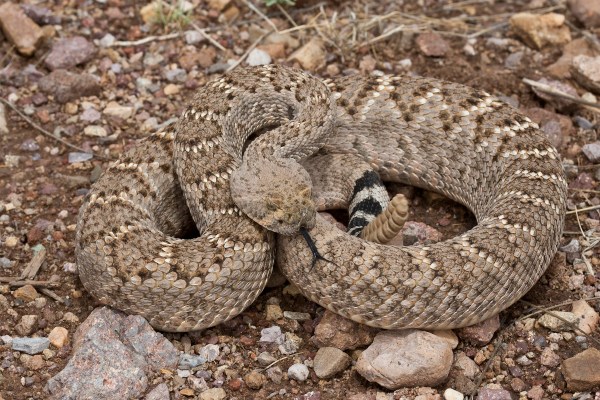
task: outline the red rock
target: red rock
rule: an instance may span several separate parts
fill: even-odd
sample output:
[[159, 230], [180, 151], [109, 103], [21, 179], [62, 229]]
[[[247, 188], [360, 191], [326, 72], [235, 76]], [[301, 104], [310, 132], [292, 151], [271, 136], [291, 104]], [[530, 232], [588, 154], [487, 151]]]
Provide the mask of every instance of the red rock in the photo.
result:
[[442, 36], [434, 32], [425, 32], [427, 33], [422, 33], [416, 38], [416, 43], [422, 53], [427, 56], [434, 57], [442, 57], [446, 55], [450, 48], [448, 44], [442, 37]]
[[579, 21], [583, 23], [587, 28], [593, 28], [600, 27], [600, 2], [597, 0], [568, 0], [567, 3], [571, 11]]
[[19, 6], [10, 2], [5, 2], [0, 8], [0, 25], [7, 39], [16, 46], [18, 52], [24, 55], [29, 56], [33, 54], [40, 40], [43, 36], [43, 31], [36, 23], [27, 16]]
[[477, 324], [462, 328], [457, 331], [458, 336], [474, 344], [481, 346], [489, 343], [492, 339], [495, 332], [499, 329], [500, 325], [498, 314], [488, 319]]
[[570, 358], [563, 361], [562, 366], [562, 371], [566, 381], [568, 389], [575, 391], [588, 391], [600, 388], [600, 364], [600, 351], [594, 348], [590, 348]]
[[341, 350], [352, 349], [370, 344], [373, 340], [375, 332], [373, 328], [365, 326], [344, 318], [336, 314], [326, 310], [321, 320], [315, 329], [315, 334], [311, 340], [319, 347], [334, 347]]

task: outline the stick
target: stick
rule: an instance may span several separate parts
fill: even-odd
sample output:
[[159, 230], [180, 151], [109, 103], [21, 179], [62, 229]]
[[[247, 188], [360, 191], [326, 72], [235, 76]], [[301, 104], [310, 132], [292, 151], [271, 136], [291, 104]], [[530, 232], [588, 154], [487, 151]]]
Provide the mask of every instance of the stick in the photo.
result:
[[580, 209], [576, 209], [571, 211], [566, 212], [567, 215], [574, 214], [575, 214], [579, 212], [591, 211], [593, 210], [600, 209], [600, 205], [595, 205], [597, 206], [592, 206]]
[[[38, 131], [44, 135], [52, 139], [61, 143], [66, 146], [75, 150], [89, 154], [90, 152], [82, 148], [72, 144], [61, 138], [54, 135], [40, 126], [34, 122], [17, 108], [13, 104], [1, 97], [0, 96], [0, 101], [9, 107], [14, 111], [31, 126]], [[91, 154], [95, 157], [106, 160], [110, 160], [110, 158], [102, 155], [97, 154], [92, 152]]]
[[56, 301], [60, 303], [64, 303], [64, 300], [59, 296], [51, 290], [47, 288], [41, 288], [40, 291], [41, 292], [46, 295], [50, 297]]
[[133, 46], [137, 46], [145, 44], [154, 41], [161, 41], [173, 39], [181, 36], [180, 32], [173, 33], [159, 36], [150, 36], [134, 41], [117, 41], [112, 44], [111, 47], [117, 46], [122, 47]]
[[234, 69], [242, 63], [243, 61], [256, 46], [266, 37], [270, 35], [273, 31], [270, 31], [263, 34], [253, 43], [251, 45], [241, 57], [232, 65], [225, 71], [229, 72]]
[[26, 278], [30, 280], [34, 278], [45, 260], [46, 252], [46, 248], [41, 248], [39, 251], [35, 252], [33, 257], [27, 266], [22, 272], [19, 279], [24, 279]]
[[584, 105], [597, 109], [600, 109], [600, 104], [598, 103], [587, 101], [577, 97], [575, 97], [545, 84], [538, 82], [525, 78], [523, 78], [523, 82], [539, 90], [540, 91], [556, 97], [562, 98]]
[[273, 22], [255, 6], [252, 3], [247, 0], [243, 0], [244, 2], [248, 7], [249, 8], [256, 13], [262, 18], [272, 27], [275, 32], [279, 32], [277, 28]]
[[0, 277], [0, 282], [4, 283], [8, 283], [12, 287], [19, 287], [29, 285], [36, 287], [56, 287], [60, 286], [60, 282], [50, 281], [25, 280], [19, 279], [21, 278], [15, 277]]
[[189, 24], [197, 31], [207, 40], [214, 46], [218, 48], [218, 49], [222, 51], [226, 51], [226, 49], [219, 43], [206, 33], [204, 29], [200, 28], [199, 26], [192, 22]]

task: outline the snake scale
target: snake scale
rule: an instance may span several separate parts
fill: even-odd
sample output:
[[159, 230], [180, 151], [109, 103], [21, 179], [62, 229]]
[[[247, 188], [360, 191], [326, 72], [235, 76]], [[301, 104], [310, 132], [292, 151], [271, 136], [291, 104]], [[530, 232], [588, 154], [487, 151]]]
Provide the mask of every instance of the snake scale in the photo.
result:
[[[455, 328], [479, 322], [508, 307], [530, 289], [547, 268], [559, 244], [565, 212], [566, 182], [559, 156], [535, 124], [514, 109], [483, 91], [434, 79], [409, 76], [351, 76], [324, 82], [302, 71], [274, 65], [236, 70], [201, 87], [174, 127], [152, 135], [121, 156], [91, 188], [78, 217], [76, 253], [80, 277], [86, 289], [101, 302], [130, 313], [141, 314], [156, 328], [168, 331], [200, 330], [232, 318], [250, 305], [263, 290], [276, 258], [284, 274], [310, 299], [347, 318], [379, 328]], [[383, 180], [405, 183], [438, 192], [465, 205], [475, 214], [477, 225], [460, 236], [428, 246], [395, 247], [368, 242], [340, 231], [314, 211], [327, 206], [345, 204], [355, 176], [354, 163], [377, 173]], [[322, 258], [313, 263], [314, 254], [298, 231], [305, 228]]]

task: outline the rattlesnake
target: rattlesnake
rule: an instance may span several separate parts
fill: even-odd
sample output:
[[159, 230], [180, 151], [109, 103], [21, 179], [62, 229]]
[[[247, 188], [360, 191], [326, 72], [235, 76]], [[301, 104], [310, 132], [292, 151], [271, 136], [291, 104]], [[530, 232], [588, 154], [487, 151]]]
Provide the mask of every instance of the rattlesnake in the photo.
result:
[[[236, 70], [202, 87], [173, 129], [156, 133], [122, 156], [92, 188], [79, 214], [76, 253], [81, 279], [87, 290], [102, 302], [125, 311], [144, 315], [155, 328], [172, 331], [187, 331], [213, 326], [238, 314], [260, 294], [271, 271], [276, 249], [275, 235], [258, 224], [278, 232], [277, 257], [283, 272], [308, 298], [348, 318], [382, 328], [449, 328], [470, 325], [506, 308], [524, 294], [544, 272], [558, 246], [565, 213], [566, 183], [558, 154], [533, 122], [485, 92], [433, 79], [408, 76], [352, 77], [323, 82], [305, 73], [278, 65]], [[314, 200], [319, 207], [345, 204], [352, 191], [353, 162], [378, 173], [384, 180], [402, 182], [438, 192], [467, 206], [475, 215], [479, 225], [458, 237], [429, 246], [397, 247], [370, 243], [341, 232], [316, 213], [311, 194], [311, 178], [321, 197]], [[297, 230], [305, 227], [322, 259], [313, 264], [314, 254]], [[192, 217], [201, 235], [184, 239], [193, 230]]]

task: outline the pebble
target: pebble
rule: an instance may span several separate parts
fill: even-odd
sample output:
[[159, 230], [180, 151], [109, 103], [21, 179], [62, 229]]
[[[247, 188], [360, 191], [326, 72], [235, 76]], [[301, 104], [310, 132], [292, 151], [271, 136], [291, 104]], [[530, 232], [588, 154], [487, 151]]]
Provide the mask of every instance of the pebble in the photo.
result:
[[[103, 110], [103, 114], [110, 116], [119, 118], [125, 120], [131, 117], [134, 111], [133, 107], [129, 106], [125, 106], [121, 105], [114, 101], [110, 101]], [[102, 136], [100, 137], [106, 136], [106, 131], [104, 130], [104, 135], [91, 134], [84, 130], [84, 133], [89, 136]], [[96, 128], [105, 129], [104, 128], [96, 126]], [[86, 129], [90, 127], [88, 126]]]
[[164, 94], [168, 96], [174, 95], [179, 93], [181, 89], [182, 88], [178, 85], [174, 84], [167, 84], [163, 89]]
[[504, 389], [498, 388], [491, 388], [486, 387], [479, 389], [477, 400], [513, 400], [510, 392]]
[[515, 14], [510, 18], [510, 29], [530, 47], [540, 49], [548, 45], [562, 45], [571, 41], [570, 29], [565, 24], [565, 15], [554, 13], [549, 13], [541, 15], [524, 12]]
[[9, 133], [6, 117], [6, 106], [2, 103], [0, 103], [0, 135], [5, 135]]
[[389, 389], [393, 390], [403, 387], [428, 386], [436, 386], [447, 379], [453, 360], [452, 350], [447, 341], [431, 333], [418, 330], [411, 329], [400, 331], [385, 331], [378, 333], [373, 342], [359, 357], [355, 367], [357, 372], [369, 381], [377, 383]]
[[116, 41], [116, 37], [109, 33], [106, 33], [97, 43], [100, 47], [107, 48], [111, 47]]
[[334, 347], [342, 350], [353, 349], [368, 345], [373, 341], [375, 331], [371, 328], [365, 325], [360, 324], [342, 317], [326, 309], [321, 320], [315, 329], [313, 338], [311, 340], [319, 347]]
[[451, 347], [452, 349], [456, 349], [459, 343], [459, 339], [452, 329], [449, 329], [445, 330], [438, 330], [432, 331], [430, 332], [441, 338], [445, 339]]
[[283, 312], [280, 306], [276, 304], [267, 304], [265, 308], [265, 315], [266, 320], [270, 321], [274, 321], [283, 318]]
[[257, 48], [254, 48], [248, 55], [246, 61], [250, 67], [251, 66], [266, 65], [272, 62], [271, 56], [265, 51]]
[[464, 399], [464, 395], [462, 393], [451, 388], [449, 388], [444, 391], [443, 396], [445, 400], [462, 400]]
[[211, 362], [215, 361], [218, 357], [220, 353], [219, 346], [215, 344], [209, 344], [203, 347], [202, 347], [198, 353], [200, 357], [206, 358], [206, 362]]
[[22, 337], [16, 337], [12, 338], [12, 342], [11, 346], [12, 350], [23, 352], [32, 355], [40, 353], [49, 347], [50, 343], [49, 339], [45, 338], [38, 337], [32, 338]]
[[574, 356], [563, 361], [562, 366], [562, 371], [567, 384], [568, 389], [575, 391], [584, 391], [593, 390], [600, 385], [600, 368], [597, 367], [600, 365], [600, 351], [594, 348], [589, 348]]
[[297, 381], [301, 382], [305, 381], [308, 377], [309, 375], [309, 371], [307, 366], [303, 364], [299, 363], [296, 363], [289, 367], [288, 372], [288, 377]]
[[51, 332], [49, 333], [48, 338], [52, 345], [58, 348], [62, 348], [67, 341], [68, 337], [68, 333], [69, 333], [67, 329], [63, 327], [58, 326], [53, 328]]
[[[560, 319], [554, 316], [549, 313], [546, 313], [539, 318], [537, 322], [540, 325], [554, 332], [558, 332], [566, 330], [573, 330], [572, 325], [577, 326], [578, 322], [578, 317], [572, 312], [555, 311], [551, 314], [555, 314], [563, 319]], [[566, 320], [567, 322], [562, 321]]]
[[227, 395], [224, 389], [220, 388], [212, 388], [205, 391], [200, 394], [200, 400], [222, 400], [226, 399]]
[[319, 378], [324, 379], [330, 378], [349, 367], [352, 361], [350, 357], [345, 352], [333, 347], [321, 347], [316, 354], [313, 363], [313, 367], [316, 374]]
[[458, 352], [455, 357], [454, 366], [457, 370], [461, 372], [465, 377], [472, 379], [476, 377], [480, 372], [479, 366], [470, 358], [463, 352]]
[[433, 32], [426, 32], [418, 35], [415, 41], [420, 50], [424, 55], [432, 57], [442, 57], [446, 55], [449, 51], [450, 47], [447, 41], [443, 39], [443, 37], [437, 33]]
[[278, 366], [274, 366], [269, 368], [268, 368], [266, 372], [269, 379], [275, 383], [281, 383], [281, 382], [283, 378], [283, 373], [280, 367]]
[[108, 132], [107, 131], [104, 127], [97, 125], [89, 125], [84, 128], [84, 133], [86, 136], [95, 137], [104, 137], [108, 136]]
[[462, 339], [478, 346], [482, 346], [488, 344], [492, 339], [495, 333], [500, 328], [500, 323], [498, 315], [497, 315], [471, 326], [462, 328], [457, 331], [459, 337]]
[[181, 369], [191, 369], [203, 364], [207, 362], [204, 356], [188, 354], [186, 353], [182, 353], [179, 360], [178, 367]]
[[566, 0], [570, 10], [581, 23], [587, 28], [595, 28], [600, 27], [600, 2], [597, 0]]
[[66, 103], [84, 96], [94, 96], [100, 94], [102, 89], [97, 79], [93, 75], [87, 74], [76, 74], [59, 68], [48, 75], [43, 77], [38, 81], [39, 89], [45, 93], [53, 96], [56, 101], [62, 104]]
[[13, 292], [13, 296], [17, 299], [23, 300], [25, 302], [30, 302], [35, 300], [39, 295], [36, 289], [31, 285], [26, 285], [17, 289]]
[[597, 326], [600, 319], [600, 315], [596, 312], [594, 308], [589, 305], [585, 300], [578, 300], [573, 303], [572, 308], [572, 312], [579, 318], [579, 322], [578, 326], [581, 330], [587, 334], [590, 334], [595, 331]]
[[189, 30], [184, 33], [184, 38], [187, 44], [192, 45], [194, 45], [202, 42], [206, 40], [203, 35], [199, 32], [195, 30]]
[[6, 269], [11, 268], [12, 264], [12, 261], [9, 259], [5, 257], [0, 257], [0, 268], [4, 268]]
[[555, 353], [550, 347], [546, 347], [542, 352], [542, 353], [540, 357], [540, 363], [543, 365], [550, 367], [555, 367], [559, 365], [561, 360], [558, 354]]
[[289, 58], [289, 60], [297, 61], [304, 70], [314, 71], [324, 65], [326, 60], [326, 54], [323, 41], [318, 37], [313, 37], [312, 39], [299, 49], [294, 52]]
[[571, 73], [575, 80], [584, 87], [595, 93], [600, 94], [600, 56], [594, 57], [590, 57], [586, 55], [579, 55], [575, 57], [574, 56], [571, 67]]
[[284, 311], [283, 314], [284, 317], [291, 320], [302, 321], [304, 321], [311, 320], [311, 316], [309, 313], [299, 312], [288, 311]]
[[274, 356], [267, 352], [262, 352], [257, 356], [257, 361], [260, 365], [265, 367], [271, 364], [277, 360]]
[[11, 248], [16, 246], [18, 244], [19, 240], [17, 237], [13, 236], [9, 236], [5, 238], [4, 245]]
[[282, 332], [280, 326], [272, 326], [272, 327], [261, 329], [261, 335], [260, 342], [272, 343], [283, 344], [285, 341], [285, 337]]
[[249, 388], [256, 390], [260, 389], [266, 382], [266, 380], [267, 380], [265, 376], [256, 370], [249, 373], [245, 376], [244, 377], [244, 381]]
[[0, 8], [0, 26], [9, 42], [13, 44], [19, 53], [26, 56], [31, 56], [35, 51], [43, 36], [43, 31], [32, 19], [28, 17], [18, 5], [11, 2], [5, 2]]
[[83, 162], [91, 160], [93, 158], [93, 154], [91, 153], [75, 152], [69, 152], [68, 155], [68, 163], [71, 163], [70, 164]]
[[302, 344], [302, 339], [298, 336], [292, 333], [288, 332], [285, 335], [285, 342], [277, 347], [282, 354], [287, 355], [295, 353], [299, 350], [300, 345]]
[[161, 383], [152, 389], [144, 398], [144, 400], [169, 400], [170, 396], [168, 387], [166, 383]]
[[44, 61], [47, 68], [53, 71], [59, 69], [69, 69], [77, 65], [85, 63], [93, 58], [97, 50], [95, 46], [85, 38], [81, 36], [75, 36], [60, 39], [53, 44], [51, 49]]
[[15, 325], [15, 329], [18, 334], [23, 336], [27, 336], [31, 334], [35, 331], [37, 326], [37, 322], [39, 318], [38, 315], [23, 315], [17, 325]]

